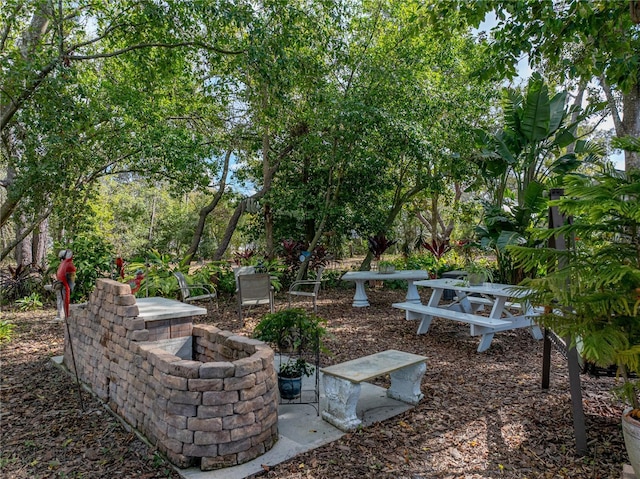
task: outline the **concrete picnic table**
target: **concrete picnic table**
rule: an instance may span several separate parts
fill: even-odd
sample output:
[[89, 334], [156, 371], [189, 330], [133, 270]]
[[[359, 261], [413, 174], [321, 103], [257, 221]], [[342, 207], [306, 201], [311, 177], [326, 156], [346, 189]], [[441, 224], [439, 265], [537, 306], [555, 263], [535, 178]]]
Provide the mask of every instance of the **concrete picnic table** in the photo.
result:
[[413, 281], [430, 279], [430, 272], [423, 270], [397, 270], [390, 273], [383, 273], [376, 271], [353, 271], [345, 273], [341, 278], [344, 281], [354, 281], [356, 287], [353, 304], [353, 307], [367, 307], [371, 304], [369, 304], [364, 285], [365, 281], [405, 280], [408, 284], [406, 298], [406, 302], [411, 302], [420, 303], [420, 297]]

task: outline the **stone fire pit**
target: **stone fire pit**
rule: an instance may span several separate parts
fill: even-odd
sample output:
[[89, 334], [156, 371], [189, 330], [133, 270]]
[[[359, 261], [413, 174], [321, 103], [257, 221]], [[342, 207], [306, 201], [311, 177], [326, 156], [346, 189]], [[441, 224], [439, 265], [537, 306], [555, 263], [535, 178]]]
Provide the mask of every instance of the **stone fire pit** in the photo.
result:
[[241, 464], [262, 455], [274, 445], [278, 436], [278, 392], [273, 350], [264, 343], [207, 325], [193, 325], [193, 317], [207, 310], [161, 298], [146, 298], [138, 305], [128, 285], [107, 279], [100, 279], [87, 304], [73, 305], [69, 322], [72, 344], [65, 330], [64, 364], [69, 370], [74, 371], [71, 349], [72, 345], [79, 379], [84, 383], [117, 414], [156, 445], [178, 467], [200, 466], [202, 471]]

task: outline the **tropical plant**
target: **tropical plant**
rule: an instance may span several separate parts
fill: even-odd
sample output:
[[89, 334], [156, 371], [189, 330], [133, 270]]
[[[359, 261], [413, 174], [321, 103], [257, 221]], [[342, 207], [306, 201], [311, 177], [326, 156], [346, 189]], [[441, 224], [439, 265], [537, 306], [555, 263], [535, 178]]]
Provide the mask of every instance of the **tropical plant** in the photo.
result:
[[480, 262], [475, 261], [471, 261], [465, 265], [465, 270], [467, 273], [467, 279], [470, 285], [476, 285], [484, 283], [486, 281], [493, 282], [493, 272], [491, 268], [487, 265]]
[[638, 392], [640, 384], [632, 375], [640, 376], [640, 322], [638, 318], [640, 301], [640, 171], [633, 170], [625, 175], [610, 170], [591, 178], [575, 175], [566, 176], [564, 184], [566, 197], [550, 202], [566, 215], [573, 217], [573, 221], [552, 230], [538, 230], [535, 235], [543, 241], [562, 234], [568, 240], [569, 248], [563, 251], [552, 248], [532, 248], [512, 246], [508, 249], [524, 268], [531, 271], [545, 265], [548, 271], [544, 277], [526, 280], [522, 284], [532, 291], [531, 299], [534, 303], [545, 306], [546, 313], [539, 318], [540, 322], [563, 337], [570, 337], [584, 359], [602, 367], [616, 366], [624, 382], [617, 392], [635, 409], [639, 408]]
[[451, 246], [449, 240], [439, 241], [432, 239], [430, 242], [424, 241], [420, 245], [429, 252], [438, 260], [442, 259], [445, 254], [451, 250]]
[[144, 259], [140, 258], [127, 264], [125, 269], [127, 273], [124, 281], [132, 285], [132, 290], [135, 289], [134, 284], [136, 277], [143, 276], [139, 289], [134, 293], [138, 296], [150, 296], [177, 297], [179, 289], [177, 280], [173, 274], [173, 270], [176, 264], [170, 255], [154, 250], [150, 250]]
[[373, 255], [376, 260], [380, 260], [381, 256], [386, 250], [392, 246], [397, 243], [397, 240], [392, 240], [388, 239], [385, 233], [379, 233], [374, 236], [368, 237], [368, 244], [369, 250]]
[[15, 301], [30, 294], [42, 291], [43, 285], [43, 268], [32, 266], [19, 265], [16, 267], [8, 266], [6, 270], [4, 268], [0, 273], [0, 303], [11, 302]]
[[[477, 235], [483, 247], [491, 247], [497, 254], [502, 281], [515, 284], [522, 279], [522, 274], [510, 262], [506, 247], [513, 244], [525, 244], [529, 241], [528, 228], [539, 226], [545, 217], [545, 205], [544, 192], [557, 176], [573, 171], [583, 162], [594, 163], [604, 152], [600, 145], [580, 139], [578, 133], [578, 125], [602, 106], [598, 105], [581, 111], [579, 106], [566, 107], [567, 92], [561, 92], [551, 95], [548, 87], [539, 74], [532, 74], [524, 94], [516, 90], [507, 89], [503, 100], [504, 126], [495, 134], [476, 129], [476, 140], [479, 154], [475, 159], [482, 173], [476, 188], [482, 182], [489, 187], [493, 197], [486, 203], [484, 225], [478, 226]], [[515, 190], [512, 194], [508, 188], [509, 182], [515, 182]]]

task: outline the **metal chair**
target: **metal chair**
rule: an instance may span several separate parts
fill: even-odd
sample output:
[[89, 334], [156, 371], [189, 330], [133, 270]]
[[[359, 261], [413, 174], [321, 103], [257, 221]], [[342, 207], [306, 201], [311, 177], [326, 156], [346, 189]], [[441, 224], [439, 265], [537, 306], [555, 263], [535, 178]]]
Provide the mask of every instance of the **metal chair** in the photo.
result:
[[236, 295], [238, 291], [238, 276], [242, 275], [251, 274], [255, 274], [255, 267], [253, 266], [242, 266], [238, 267], [235, 267], [233, 270], [235, 279], [236, 287]]
[[[218, 311], [217, 293], [215, 291], [211, 291], [211, 286], [202, 284], [188, 284], [184, 275], [180, 272], [174, 272], [173, 274], [177, 279], [181, 295], [182, 301], [188, 303], [199, 301], [208, 300], [210, 305], [215, 299], [216, 311]], [[202, 291], [204, 293], [194, 296], [191, 294], [192, 290]]]
[[291, 299], [295, 296], [312, 298], [313, 306], [314, 313], [317, 313], [317, 306], [316, 302], [321, 286], [321, 278], [324, 270], [324, 266], [321, 266], [316, 269], [316, 280], [303, 280], [292, 283], [289, 289], [289, 307], [291, 307]]
[[243, 274], [237, 276], [238, 289], [237, 293], [238, 301], [238, 311], [241, 322], [243, 320], [242, 309], [245, 306], [250, 306], [269, 304], [271, 313], [274, 313], [274, 291], [271, 285], [271, 279], [268, 273], [257, 273], [255, 274]]

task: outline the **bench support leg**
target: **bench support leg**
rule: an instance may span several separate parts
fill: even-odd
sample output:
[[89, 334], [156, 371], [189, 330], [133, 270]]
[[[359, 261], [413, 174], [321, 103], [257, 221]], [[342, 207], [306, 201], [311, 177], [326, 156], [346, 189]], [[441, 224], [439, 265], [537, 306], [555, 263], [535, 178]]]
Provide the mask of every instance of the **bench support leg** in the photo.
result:
[[420, 389], [421, 381], [426, 371], [426, 364], [423, 362], [418, 364], [412, 365], [390, 373], [391, 385], [387, 392], [387, 396], [391, 398], [415, 405], [424, 397]]
[[[480, 342], [478, 347], [477, 350], [478, 353], [486, 351], [490, 346], [495, 333], [492, 332], [486, 332], [482, 334]], [[472, 336], [474, 335], [472, 331]], [[472, 327], [473, 329], [473, 324]]]
[[419, 313], [415, 313], [410, 311], [406, 311], [406, 320], [415, 320], [419, 319], [421, 321], [418, 327], [416, 334], [426, 334], [428, 331], [433, 317], [431, 316]]
[[417, 288], [417, 286], [415, 285], [413, 280], [408, 280], [407, 292], [405, 301], [408, 302], [415, 303], [419, 304], [421, 301]]
[[360, 384], [353, 383], [349, 381], [325, 374], [323, 380], [326, 403], [326, 409], [322, 413], [322, 418], [336, 427], [344, 431], [348, 431], [356, 428], [361, 424], [361, 420], [356, 416], [356, 407], [359, 397], [361, 388]]

